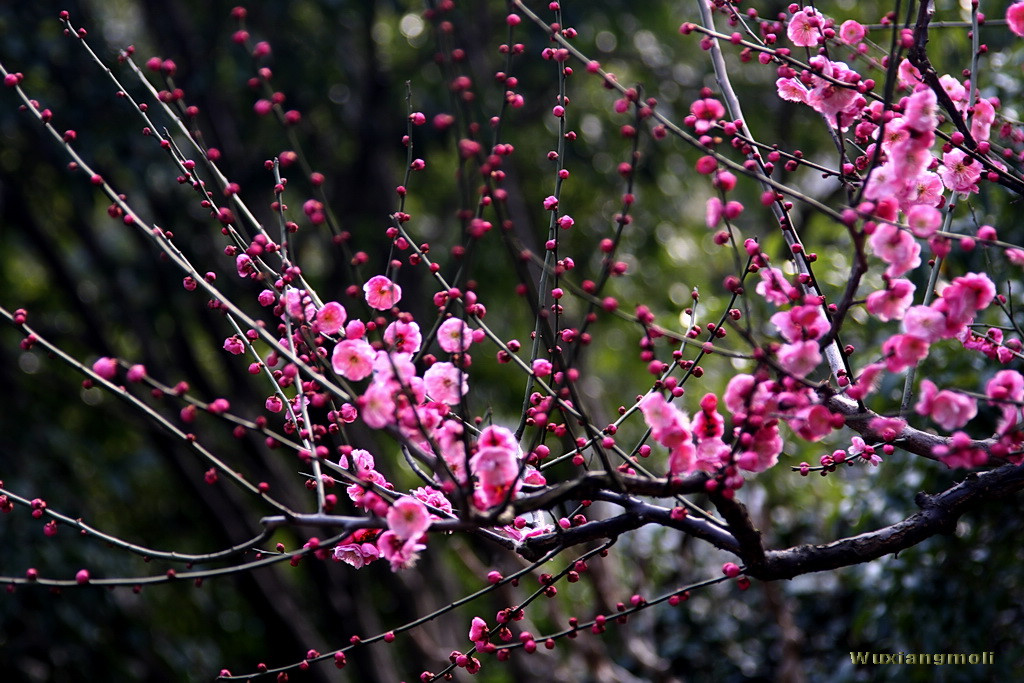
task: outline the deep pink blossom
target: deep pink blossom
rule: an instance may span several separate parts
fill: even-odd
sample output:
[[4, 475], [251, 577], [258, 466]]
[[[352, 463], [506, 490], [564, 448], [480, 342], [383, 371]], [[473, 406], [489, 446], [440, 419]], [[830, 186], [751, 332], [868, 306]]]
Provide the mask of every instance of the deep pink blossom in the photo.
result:
[[969, 157], [962, 150], [954, 149], [943, 154], [943, 165], [939, 167], [938, 172], [946, 188], [954, 192], [964, 193], [979, 192], [977, 183], [981, 176], [982, 169], [981, 164]]
[[438, 329], [437, 336], [438, 343], [445, 352], [450, 353], [456, 353], [468, 350], [472, 342], [472, 330], [464, 320], [452, 317], [442, 323]]
[[370, 384], [365, 393], [359, 399], [361, 417], [368, 426], [374, 429], [379, 429], [394, 423], [396, 419], [395, 414], [396, 407], [393, 397], [391, 387], [375, 382]]
[[1015, 427], [1020, 420], [1021, 410], [1020, 404], [1024, 399], [1024, 377], [1019, 372], [1012, 370], [1001, 370], [994, 375], [986, 385], [985, 393], [989, 400], [990, 405], [998, 406], [1002, 414], [1001, 420], [997, 426], [997, 433], [1003, 433], [1010, 429]]
[[786, 278], [782, 271], [776, 268], [764, 268], [759, 271], [761, 281], [755, 286], [755, 291], [771, 303], [778, 306], [788, 304], [799, 296], [799, 292]]
[[833, 431], [832, 413], [824, 406], [819, 404], [802, 408], [789, 418], [788, 422], [791, 428], [803, 439], [814, 442], [820, 440]]
[[889, 265], [885, 272], [888, 277], [895, 278], [920, 265], [920, 246], [911, 234], [890, 223], [883, 223], [878, 225], [870, 238], [869, 242], [875, 254]]
[[667, 401], [660, 392], [651, 392], [641, 400], [639, 406], [646, 422], [652, 431], [652, 438], [661, 445], [671, 448], [688, 441], [692, 438], [687, 416], [675, 406]]
[[925, 340], [930, 343], [949, 336], [946, 331], [946, 316], [941, 312], [930, 306], [919, 305], [908, 308], [902, 320], [902, 328], [906, 333]]
[[337, 334], [342, 328], [347, 319], [347, 313], [344, 307], [340, 303], [332, 301], [325, 304], [316, 312], [316, 321], [319, 331], [324, 334], [331, 335]]
[[779, 365], [787, 372], [798, 378], [802, 378], [811, 372], [820, 364], [822, 359], [818, 344], [815, 340], [790, 343], [781, 346], [776, 355]]
[[1024, 37], [1024, 2], [1016, 2], [1007, 8], [1006, 17], [1007, 23], [1011, 31], [1017, 35]]
[[239, 355], [245, 352], [245, 348], [244, 344], [237, 334], [230, 337], [226, 338], [223, 344], [223, 348], [233, 355]]
[[427, 546], [417, 543], [414, 539], [404, 540], [394, 532], [389, 530], [382, 533], [376, 542], [381, 556], [389, 561], [392, 571], [412, 568], [418, 559], [418, 553]]
[[718, 100], [711, 98], [704, 98], [696, 101], [691, 105], [690, 110], [695, 119], [695, 129], [698, 134], [702, 134], [711, 129], [718, 120], [725, 116], [726, 111], [724, 107]]
[[737, 459], [737, 465], [741, 468], [749, 471], [760, 472], [768, 469], [776, 464], [783, 447], [783, 441], [780, 436], [777, 425], [763, 426], [753, 434], [750, 443], [751, 448], [741, 453]]
[[469, 640], [475, 643], [480, 643], [486, 639], [489, 631], [486, 621], [479, 617], [474, 617], [471, 622], [471, 625], [468, 634]]
[[369, 306], [377, 310], [388, 310], [397, 304], [401, 299], [402, 295], [402, 291], [400, 286], [384, 276], [380, 275], [373, 277], [363, 285], [364, 295]]
[[977, 312], [987, 307], [993, 300], [996, 292], [994, 283], [984, 273], [969, 273], [953, 280], [942, 292], [941, 302], [945, 313], [950, 320], [959, 323], [967, 323], [974, 317]]
[[789, 342], [819, 339], [830, 330], [830, 324], [820, 306], [812, 305], [793, 306], [787, 311], [775, 313], [770, 320], [780, 331], [783, 337]]
[[861, 400], [877, 389], [876, 382], [885, 366], [881, 363], [874, 363], [865, 367], [857, 378], [856, 383], [850, 385], [847, 390], [847, 395], [856, 400]]
[[503, 502], [516, 488], [520, 467], [516, 451], [506, 447], [496, 446], [485, 446], [480, 448], [470, 461], [470, 468], [477, 480], [478, 486], [475, 499], [477, 506], [483, 509], [489, 509]]
[[405, 322], [401, 320], [395, 320], [387, 326], [384, 332], [383, 339], [388, 348], [394, 352], [413, 354], [420, 350], [422, 340], [422, 336], [419, 325], [414, 322]]
[[921, 383], [919, 400], [915, 407], [915, 411], [921, 415], [927, 415], [944, 429], [950, 431], [964, 427], [977, 413], [977, 407], [976, 400], [966, 395], [947, 390], [938, 391], [936, 385], [928, 379], [924, 379]]
[[820, 28], [821, 24], [821, 17], [812, 8], [808, 7], [793, 14], [787, 28], [787, 35], [794, 45], [804, 47], [813, 47], [818, 45], [819, 40], [823, 38]]
[[[453, 511], [453, 506], [449, 499], [440, 491], [428, 486], [426, 487], [420, 487], [411, 491], [412, 495], [429, 507], [451, 515]], [[438, 515], [431, 513], [431, 519], [441, 519]]]
[[118, 364], [116, 359], [109, 357], [102, 357], [93, 363], [92, 369], [95, 374], [104, 379], [110, 381], [115, 378], [118, 368]]
[[357, 381], [367, 378], [372, 372], [375, 352], [371, 345], [364, 339], [346, 339], [341, 341], [336, 345], [332, 354], [332, 367], [336, 373], [352, 381]]
[[468, 378], [465, 372], [451, 363], [445, 362], [437, 362], [425, 371], [423, 378], [425, 390], [432, 399], [450, 405], [458, 405], [462, 397], [468, 392]]
[[923, 360], [928, 354], [930, 343], [924, 339], [907, 334], [899, 334], [891, 337], [883, 343], [882, 351], [887, 355], [885, 360], [887, 368], [891, 372], [901, 372]]
[[913, 295], [916, 289], [913, 283], [905, 279], [891, 280], [887, 289], [874, 292], [868, 295], [866, 302], [866, 308], [873, 315], [882, 321], [901, 320], [913, 300]]
[[865, 27], [857, 21], [851, 19], [842, 23], [839, 30], [839, 34], [840, 38], [844, 43], [852, 45], [862, 40], [866, 33]]
[[397, 500], [389, 510], [386, 517], [390, 530], [403, 540], [416, 540], [427, 531], [431, 522], [429, 512], [423, 503], [415, 498], [406, 496]]
[[380, 552], [377, 546], [371, 543], [354, 543], [342, 544], [335, 547], [333, 551], [333, 556], [336, 561], [344, 562], [358, 569], [380, 557]]
[[906, 220], [911, 230], [916, 237], [927, 239], [933, 235], [942, 226], [942, 215], [940, 211], [933, 206], [919, 205], [915, 205], [906, 212]]

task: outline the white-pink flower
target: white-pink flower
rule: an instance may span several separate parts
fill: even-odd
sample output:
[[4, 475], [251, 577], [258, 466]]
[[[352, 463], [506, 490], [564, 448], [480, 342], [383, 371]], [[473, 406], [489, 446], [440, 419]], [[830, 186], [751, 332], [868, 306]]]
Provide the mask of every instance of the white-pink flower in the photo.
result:
[[363, 289], [368, 305], [377, 310], [387, 310], [393, 307], [401, 300], [402, 294], [401, 287], [383, 275], [376, 275], [364, 284]]

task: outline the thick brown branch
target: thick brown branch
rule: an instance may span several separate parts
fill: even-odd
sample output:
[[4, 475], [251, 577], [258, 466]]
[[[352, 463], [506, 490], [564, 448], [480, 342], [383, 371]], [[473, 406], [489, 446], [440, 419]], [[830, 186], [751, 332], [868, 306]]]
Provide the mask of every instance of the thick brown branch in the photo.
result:
[[566, 530], [527, 539], [518, 549], [519, 554], [529, 560], [533, 560], [556, 548], [565, 548], [596, 540], [608, 539], [652, 523], [677, 529], [697, 538], [704, 540], [720, 548], [739, 555], [740, 545], [730, 533], [702, 519], [695, 518], [691, 515], [673, 516], [671, 509], [635, 502], [622, 515], [586, 523]]
[[802, 574], [830, 570], [870, 561], [911, 547], [936, 534], [952, 534], [958, 519], [972, 506], [1009, 495], [1024, 488], [1024, 466], [1005, 465], [997, 469], [977, 474], [969, 474], [964, 481], [937, 495], [918, 494], [917, 500], [921, 511], [898, 523], [870, 532], [824, 545], [803, 545], [784, 550], [767, 552], [765, 564], [760, 567], [748, 567], [748, 575], [764, 580], [789, 579]]

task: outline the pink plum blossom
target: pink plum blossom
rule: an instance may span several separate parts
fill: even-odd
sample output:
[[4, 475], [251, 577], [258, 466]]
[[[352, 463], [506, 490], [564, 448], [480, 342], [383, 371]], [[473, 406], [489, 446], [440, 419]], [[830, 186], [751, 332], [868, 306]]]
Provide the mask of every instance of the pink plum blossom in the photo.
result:
[[332, 301], [325, 304], [316, 312], [316, 320], [319, 331], [324, 334], [331, 335], [337, 334], [342, 328], [347, 319], [347, 313], [344, 307], [340, 303]]
[[415, 498], [406, 496], [398, 499], [389, 510], [386, 518], [390, 529], [402, 540], [416, 540], [427, 531], [431, 522], [429, 513], [425, 505]]
[[115, 378], [118, 368], [118, 364], [116, 359], [109, 357], [102, 357], [93, 363], [92, 368], [94, 373], [103, 379], [110, 381]]
[[1002, 416], [997, 428], [997, 433], [1003, 433], [1012, 428], [1020, 421], [1021, 409], [1019, 403], [1024, 401], [1024, 377], [1019, 372], [1011, 370], [1001, 370], [994, 375], [986, 385], [985, 393], [989, 400], [990, 405], [998, 406], [1001, 411]]
[[778, 457], [783, 447], [783, 442], [779, 434], [778, 425], [763, 426], [755, 432], [751, 441], [752, 448], [741, 453], [737, 459], [737, 465], [741, 468], [749, 471], [758, 472], [764, 471], [774, 466], [778, 461]]
[[839, 33], [840, 39], [845, 43], [851, 45], [857, 43], [863, 39], [866, 33], [865, 26], [854, 20], [847, 20], [840, 25]]
[[1024, 37], [1024, 2], [1016, 2], [1009, 6], [1006, 13], [1006, 21], [1011, 31], [1016, 35]]
[[913, 88], [918, 84], [922, 82], [922, 76], [919, 70], [910, 63], [909, 59], [904, 58], [900, 63], [897, 70], [897, 81], [899, 86], [903, 88]]
[[886, 356], [886, 367], [891, 372], [901, 372], [910, 367], [915, 366], [928, 355], [930, 345], [928, 341], [908, 334], [899, 334], [891, 337], [883, 343], [882, 349]]
[[236, 258], [236, 270], [239, 277], [244, 278], [249, 277], [257, 272], [254, 264], [250, 256], [244, 253], [240, 253]]
[[797, 78], [779, 78], [776, 82], [777, 93], [780, 98], [786, 101], [798, 102], [807, 104], [809, 91]]
[[936, 385], [929, 380], [923, 379], [920, 388], [921, 396], [914, 410], [921, 415], [927, 415], [944, 429], [950, 431], [964, 427], [977, 413], [977, 405], [976, 400], [968, 396], [947, 390], [938, 391]]
[[233, 355], [239, 355], [244, 353], [245, 348], [244, 344], [237, 334], [225, 339], [223, 346], [224, 349]]
[[383, 275], [378, 275], [373, 277], [363, 285], [364, 294], [368, 305], [372, 308], [383, 311], [393, 307], [401, 300], [402, 292], [401, 287]]
[[946, 334], [946, 318], [943, 313], [930, 306], [919, 305], [908, 308], [902, 320], [902, 328], [906, 333], [930, 342], [951, 336]]
[[518, 445], [512, 432], [505, 428], [492, 425], [482, 431], [477, 442], [477, 453], [470, 459], [470, 468], [478, 483], [475, 499], [478, 506], [482, 509], [488, 509], [503, 502], [509, 494], [517, 488], [520, 469], [518, 454]]
[[438, 343], [445, 352], [450, 353], [456, 353], [468, 350], [472, 343], [472, 330], [464, 320], [455, 317], [445, 320], [438, 329], [437, 336]]
[[398, 536], [395, 532], [389, 530], [382, 533], [377, 541], [377, 546], [381, 556], [389, 561], [392, 572], [401, 569], [409, 569], [416, 565], [419, 551], [423, 550], [426, 546], [417, 542], [413, 539], [405, 540]]
[[787, 372], [796, 377], [803, 377], [810, 373], [820, 364], [822, 359], [817, 341], [801, 341], [781, 346], [776, 355], [778, 363]]
[[335, 547], [333, 551], [333, 558], [337, 561], [344, 562], [357, 569], [379, 558], [380, 552], [377, 546], [371, 543], [354, 543], [342, 544]]
[[888, 277], [895, 278], [920, 265], [920, 245], [916, 242], [911, 234], [890, 223], [883, 223], [878, 225], [869, 240], [871, 246], [875, 254], [889, 265], [885, 272]]
[[361, 417], [368, 426], [374, 429], [379, 429], [395, 422], [395, 412], [396, 408], [391, 389], [387, 386], [377, 383], [371, 383], [364, 394], [359, 399]]
[[789, 283], [782, 271], [776, 268], [763, 268], [759, 273], [761, 280], [755, 287], [755, 291], [771, 303], [777, 306], [788, 304], [793, 299], [799, 296], [799, 292], [793, 285]]
[[980, 178], [982, 169], [981, 164], [969, 157], [962, 150], [954, 149], [943, 154], [943, 164], [939, 168], [938, 172], [946, 188], [954, 192], [964, 193], [979, 192], [977, 183]]
[[366, 378], [372, 373], [375, 352], [371, 345], [364, 339], [346, 339], [341, 341], [336, 345], [332, 354], [332, 367], [336, 373], [352, 381], [358, 381]]
[[426, 393], [434, 400], [450, 405], [457, 405], [460, 401], [462, 396], [468, 392], [468, 379], [466, 373], [451, 363], [445, 362], [437, 362], [427, 369], [423, 376]]
[[814, 405], [799, 409], [789, 420], [789, 425], [801, 438], [813, 442], [820, 440], [833, 431], [832, 414], [824, 405]]
[[722, 219], [724, 206], [720, 198], [716, 197], [710, 197], [706, 203], [706, 210], [705, 217], [707, 227], [712, 229], [717, 227]]
[[[452, 503], [442, 492], [428, 486], [429, 487], [420, 487], [411, 491], [412, 495], [429, 507], [451, 515], [453, 511]], [[438, 515], [431, 513], [430, 518], [433, 520], [441, 518]]]
[[991, 127], [995, 120], [995, 109], [992, 103], [988, 99], [981, 98], [975, 103], [971, 120], [971, 132], [976, 141], [981, 142], [988, 141], [991, 133]]
[[469, 640], [475, 643], [482, 643], [487, 637], [489, 629], [485, 621], [479, 617], [474, 617], [471, 622], [471, 625], [468, 634]]
[[932, 89], [927, 87], [922, 87], [905, 100], [904, 113], [903, 117], [906, 126], [919, 133], [933, 133], [938, 124], [938, 106], [937, 97]]
[[813, 8], [808, 7], [794, 13], [787, 28], [787, 35], [794, 45], [804, 47], [813, 47], [818, 45], [819, 40], [823, 37], [820, 30], [821, 22], [821, 16], [817, 14]]
[[942, 215], [940, 211], [933, 206], [919, 205], [915, 205], [906, 212], [906, 219], [911, 230], [916, 237], [927, 239], [937, 232], [942, 224]]
[[725, 116], [726, 112], [724, 106], [717, 100], [713, 98], [705, 98], [697, 100], [691, 104], [690, 111], [695, 119], [695, 129], [698, 134], [704, 134], [713, 127], [718, 120]]
[[783, 337], [789, 342], [818, 339], [828, 332], [830, 328], [830, 324], [820, 306], [810, 305], [795, 306], [787, 311], [775, 313], [770, 320], [780, 331]]
[[395, 352], [413, 354], [420, 350], [422, 340], [422, 336], [419, 325], [414, 322], [405, 322], [401, 320], [395, 320], [384, 330], [383, 339], [388, 348]]
[[692, 437], [687, 416], [675, 406], [667, 401], [660, 392], [651, 392], [640, 401], [639, 406], [646, 422], [651, 429], [654, 440], [664, 446], [671, 448], [690, 440]]
[[968, 323], [977, 312], [987, 307], [993, 300], [996, 292], [994, 283], [984, 273], [969, 273], [953, 280], [942, 292], [941, 300], [942, 308], [950, 320], [959, 323]]
[[867, 311], [882, 321], [898, 320], [902, 319], [906, 311], [911, 304], [916, 287], [913, 283], [905, 279], [891, 280], [887, 289], [874, 292], [868, 295], [866, 302]]
[[316, 309], [305, 290], [290, 288], [285, 292], [283, 300], [285, 305], [285, 309], [288, 315], [297, 320], [310, 320], [316, 315]]

